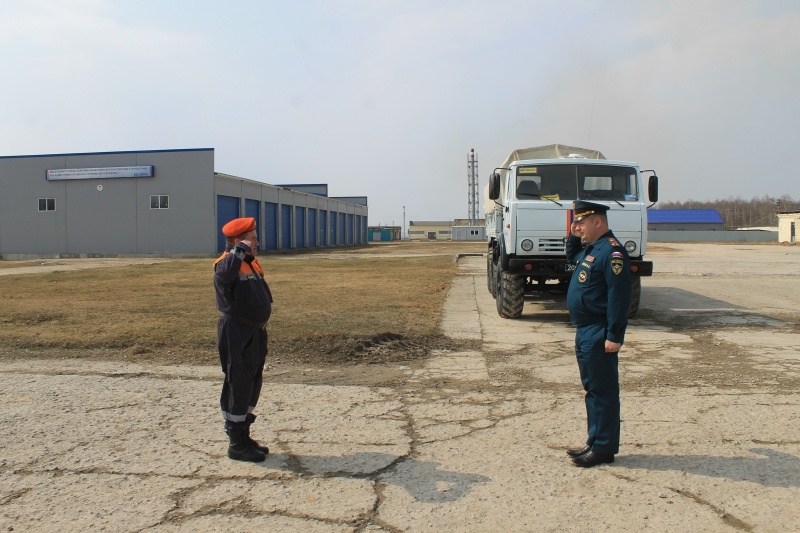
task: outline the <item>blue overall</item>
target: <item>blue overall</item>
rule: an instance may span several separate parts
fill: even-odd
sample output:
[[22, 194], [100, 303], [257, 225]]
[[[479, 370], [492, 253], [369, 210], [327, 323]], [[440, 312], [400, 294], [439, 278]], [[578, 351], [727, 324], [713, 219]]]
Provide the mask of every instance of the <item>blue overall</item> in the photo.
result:
[[627, 253], [610, 231], [582, 249], [579, 237], [570, 236], [567, 246], [567, 260], [575, 262], [576, 267], [569, 285], [567, 300], [571, 320], [576, 326], [575, 350], [582, 384], [585, 391], [585, 403], [587, 415], [587, 445], [597, 454], [615, 454], [619, 452], [620, 430], [620, 395], [618, 367], [618, 353], [605, 353], [605, 340], [623, 344], [627, 321], [627, 314], [631, 297], [630, 265]]
[[226, 430], [246, 430], [255, 419], [253, 411], [257, 404], [262, 388], [262, 375], [268, 350], [268, 337], [265, 327], [271, 313], [272, 296], [264, 277], [263, 271], [255, 258], [244, 253], [250, 249], [240, 243], [234, 249], [229, 248], [216, 260], [214, 278], [217, 308], [222, 313], [218, 320], [218, 347], [221, 367], [225, 377], [220, 402]]

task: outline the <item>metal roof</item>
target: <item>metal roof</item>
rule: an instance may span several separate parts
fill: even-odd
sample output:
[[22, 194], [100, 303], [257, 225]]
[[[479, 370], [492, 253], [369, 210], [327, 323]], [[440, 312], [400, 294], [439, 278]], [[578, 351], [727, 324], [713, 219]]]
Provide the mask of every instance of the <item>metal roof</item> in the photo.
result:
[[649, 209], [647, 215], [649, 224], [664, 223], [716, 223], [720, 224], [724, 223], [723, 219], [716, 209]]
[[15, 159], [30, 158], [53, 157], [76, 156], [110, 155], [127, 154], [161, 153], [180, 152], [209, 151], [214, 151], [214, 148], [188, 148], [186, 149], [171, 149], [149, 150], [119, 151], [97, 152], [87, 152], [65, 153], [46, 154], [24, 155], [20, 155], [0, 156], [0, 159]]
[[452, 221], [409, 221], [409, 226], [452, 226]]

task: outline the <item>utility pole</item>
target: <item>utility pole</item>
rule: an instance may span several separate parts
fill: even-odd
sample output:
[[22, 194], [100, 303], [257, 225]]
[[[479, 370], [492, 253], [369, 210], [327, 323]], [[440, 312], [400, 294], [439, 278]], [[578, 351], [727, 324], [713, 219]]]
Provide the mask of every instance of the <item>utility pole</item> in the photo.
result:
[[401, 230], [401, 239], [402, 241], [405, 237], [405, 233], [406, 217], [405, 206], [403, 206], [403, 226]]
[[469, 225], [473, 226], [477, 225], [478, 213], [478, 159], [473, 148], [468, 155], [468, 213]]

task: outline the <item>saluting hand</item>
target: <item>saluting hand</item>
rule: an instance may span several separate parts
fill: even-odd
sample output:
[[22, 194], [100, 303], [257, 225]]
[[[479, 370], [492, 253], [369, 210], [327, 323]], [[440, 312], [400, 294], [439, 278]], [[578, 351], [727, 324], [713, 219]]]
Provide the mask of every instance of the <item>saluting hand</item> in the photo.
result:
[[250, 250], [245, 252], [246, 255], [253, 255], [254, 246], [252, 241], [248, 239], [243, 239], [238, 242], [250, 248], [248, 249]]

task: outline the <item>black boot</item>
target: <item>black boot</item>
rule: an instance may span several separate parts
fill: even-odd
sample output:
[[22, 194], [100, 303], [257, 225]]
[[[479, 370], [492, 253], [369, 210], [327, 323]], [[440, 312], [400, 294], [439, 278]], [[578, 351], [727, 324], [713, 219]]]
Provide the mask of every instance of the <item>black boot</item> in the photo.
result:
[[251, 438], [249, 432], [250, 425], [256, 420], [256, 416], [249, 412], [246, 419], [247, 427], [246, 432], [249, 445], [254, 448], [261, 451], [265, 454], [269, 454], [269, 450], [267, 446], [260, 445], [259, 443]]
[[266, 453], [251, 446], [248, 441], [247, 431], [243, 430], [228, 430], [228, 433], [230, 442], [227, 454], [230, 459], [241, 461], [254, 462], [263, 462], [266, 458]]

